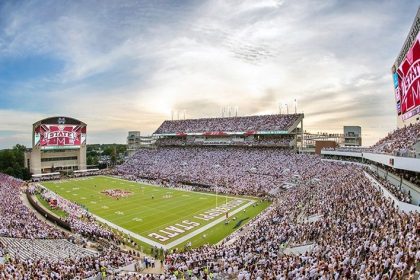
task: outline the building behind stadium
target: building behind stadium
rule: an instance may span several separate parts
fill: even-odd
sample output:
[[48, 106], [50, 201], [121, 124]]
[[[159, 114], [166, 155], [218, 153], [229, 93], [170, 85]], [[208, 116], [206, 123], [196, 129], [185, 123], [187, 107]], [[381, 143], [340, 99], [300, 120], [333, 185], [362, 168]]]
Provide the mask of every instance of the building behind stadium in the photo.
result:
[[32, 174], [47, 174], [59, 172], [67, 172], [86, 169], [86, 146], [87, 124], [74, 118], [58, 116], [48, 118], [35, 122], [32, 126], [32, 148], [25, 153], [25, 166], [29, 169]]

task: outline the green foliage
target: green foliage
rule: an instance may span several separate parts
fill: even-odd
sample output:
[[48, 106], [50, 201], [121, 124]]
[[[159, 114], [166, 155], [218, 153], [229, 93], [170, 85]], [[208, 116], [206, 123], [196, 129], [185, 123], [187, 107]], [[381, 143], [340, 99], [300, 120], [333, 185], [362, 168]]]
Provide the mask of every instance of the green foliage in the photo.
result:
[[[91, 144], [87, 145], [87, 165], [90, 166], [96, 165], [99, 168], [104, 168], [109, 165], [113, 165], [120, 164], [123, 160], [127, 148], [125, 144], [117, 144]], [[108, 162], [105, 162], [103, 157], [105, 157]]]
[[25, 180], [30, 180], [31, 175], [28, 169], [24, 167], [24, 152], [26, 151], [26, 147], [22, 145], [18, 144], [11, 149], [0, 150], [0, 172], [5, 173], [14, 177], [19, 178]]

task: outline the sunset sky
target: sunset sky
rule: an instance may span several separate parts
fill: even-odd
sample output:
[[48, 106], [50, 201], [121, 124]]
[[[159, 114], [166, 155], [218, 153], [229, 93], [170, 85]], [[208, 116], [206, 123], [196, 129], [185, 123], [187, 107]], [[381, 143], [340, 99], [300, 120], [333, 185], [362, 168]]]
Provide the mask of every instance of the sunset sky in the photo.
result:
[[289, 103], [289, 112], [294, 112], [293, 99], [297, 100], [299, 112], [305, 112], [304, 127], [311, 132], [342, 132], [343, 125], [361, 125], [365, 144], [372, 144], [396, 127], [395, 103], [390, 69], [402, 46], [418, 9], [419, 1], [290, 1], [258, 0], [242, 1], [43, 1], [0, 1], [0, 148], [8, 148], [18, 143], [31, 146], [31, 124], [43, 118], [56, 115], [74, 117], [88, 124], [88, 143], [124, 143], [129, 130], [140, 130], [144, 136], [150, 134], [166, 119], [171, 119], [171, 112], [186, 112], [186, 118], [213, 117], [220, 116], [222, 107], [238, 107], [239, 115], [273, 114], [279, 112], [279, 104]]

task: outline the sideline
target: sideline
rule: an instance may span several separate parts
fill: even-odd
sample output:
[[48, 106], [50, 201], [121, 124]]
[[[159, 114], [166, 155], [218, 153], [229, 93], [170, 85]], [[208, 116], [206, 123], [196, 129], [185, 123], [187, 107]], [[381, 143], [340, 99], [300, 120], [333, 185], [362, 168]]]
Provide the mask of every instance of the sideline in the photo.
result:
[[[100, 222], [105, 224], [121, 232], [139, 240], [150, 245], [167, 250], [172, 248], [205, 231], [216, 225], [221, 222], [225, 219], [224, 215], [213, 221], [199, 228], [194, 231], [187, 234], [165, 245], [146, 237], [133, 232], [115, 224], [107, 220], [88, 211], [94, 218]], [[170, 188], [157, 185], [153, 185], [148, 183], [132, 181], [112, 176], [99, 175], [94, 177], [100, 177], [108, 179], [113, 179], [123, 181], [127, 183], [142, 184], [148, 185], [153, 187], [164, 188], [175, 190], [183, 192], [188, 192], [211, 196], [217, 196], [214, 193], [198, 192], [190, 190], [186, 190], [175, 188]], [[241, 197], [239, 198], [245, 201], [249, 202], [235, 209], [228, 213], [230, 217], [231, 216], [236, 214], [252, 205], [256, 200], [245, 197]], [[220, 198], [228, 198], [233, 199], [236, 197], [225, 195], [219, 195]], [[43, 186], [48, 189], [50, 188]]]
[[[184, 242], [193, 237], [203, 232], [221, 222], [226, 218], [223, 216], [188, 234], [177, 239], [172, 242], [165, 245], [150, 239], [128, 230], [117, 225], [113, 223], [94, 214], [90, 213], [94, 218], [103, 223], [107, 224], [107, 225], [141, 241], [150, 245], [166, 250], [170, 249], [179, 244]], [[233, 210], [233, 211], [229, 212], [229, 216], [232, 216], [255, 203], [255, 200], [248, 200], [248, 203], [240, 207]]]

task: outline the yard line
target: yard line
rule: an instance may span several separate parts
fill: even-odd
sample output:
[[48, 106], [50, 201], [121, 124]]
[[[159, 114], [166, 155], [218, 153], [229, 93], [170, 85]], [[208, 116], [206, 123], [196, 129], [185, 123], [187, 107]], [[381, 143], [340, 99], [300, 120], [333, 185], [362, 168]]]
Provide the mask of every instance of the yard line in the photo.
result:
[[[223, 221], [224, 221], [225, 217], [224, 216], [217, 219], [204, 226], [199, 228], [196, 230], [165, 245], [150, 239], [128, 230], [117, 225], [109, 221], [91, 213], [94, 218], [103, 223], [107, 224], [107, 225], [141, 241], [157, 247], [159, 248], [168, 249], [172, 248], [177, 245], [182, 243], [195, 236], [201, 233]], [[230, 212], [229, 211], [229, 216], [232, 216], [255, 203], [255, 200], [249, 200], [248, 203]]]
[[[107, 225], [143, 242], [154, 246], [161, 247], [165, 249], [169, 249], [188, 240], [193, 237], [198, 235], [218, 224], [224, 221], [224, 214], [215, 220], [203, 225], [203, 226], [165, 245], [146, 237], [149, 230], [154, 230], [173, 223], [171, 221], [153, 228], [153, 225], [149, 226], [147, 231], [139, 234], [127, 229], [108, 220], [97, 215], [93, 214], [89, 211], [97, 220]], [[145, 188], [141, 185], [145, 185], [146, 188], [150, 187], [156, 191], [159, 191], [167, 193], [176, 193], [175, 196], [180, 199], [182, 198], [183, 202], [200, 200], [200, 196], [215, 197], [216, 195], [212, 193], [199, 192], [183, 190], [175, 188], [168, 188], [161, 186], [140, 182], [134, 182], [135, 186], [130, 185], [131, 188], [137, 189], [138, 187]], [[230, 196], [226, 196], [230, 200], [242, 199], [244, 204], [237, 208], [233, 209], [229, 212], [229, 216], [232, 216], [253, 204], [256, 200], [249, 198]], [[111, 209], [98, 209], [106, 213], [115, 211], [114, 207], [118, 205], [117, 209], [122, 211], [133, 207], [131, 204], [125, 207], [118, 202], [112, 203]], [[116, 185], [111, 187], [117, 187], [118, 183], [122, 183], [123, 181], [129, 184], [129, 181], [118, 178], [99, 176], [97, 178], [101, 178], [112, 182], [106, 182], [105, 186], [110, 183]], [[122, 216], [114, 217], [114, 222], [124, 221], [131, 222], [131, 218], [138, 215], [140, 213], [133, 213], [131, 214]], [[165, 205], [170, 206], [169, 209], [174, 209], [178, 207], [180, 201], [169, 199], [171, 200], [165, 200]], [[150, 212], [156, 212], [158, 209], [151, 205], [143, 205], [147, 210], [142, 212], [142, 218]], [[76, 186], [71, 186], [74, 188], [86, 187], [85, 182], [80, 182], [80, 184]], [[173, 221], [181, 220], [182, 218], [177, 217]], [[188, 194], [188, 197], [183, 197], [182, 193]], [[197, 210], [198, 213], [206, 210]], [[96, 207], [91, 204], [92, 208], [98, 208]], [[140, 224], [150, 224], [146, 222]], [[225, 196], [219, 196], [223, 199]], [[162, 212], [166, 212], [167, 210], [162, 210]], [[57, 188], [57, 184], [53, 186]], [[72, 191], [72, 199], [74, 195]], [[69, 196], [68, 200], [72, 200]]]
[[115, 224], [111, 222], [96, 215], [91, 213], [92, 216], [99, 221], [109, 226], [122, 232], [147, 244], [155, 246], [159, 248], [161, 247], [165, 249], [164, 245], [161, 244], [148, 238], [144, 237], [140, 235], [130, 231]]
[[[172, 242], [166, 245], [167, 249], [169, 249], [188, 240], [193, 237], [203, 232], [221, 222], [225, 220], [225, 219], [224, 215], [216, 220], [188, 234], [183, 236]], [[230, 217], [250, 206], [256, 201], [253, 200], [248, 200], [250, 201], [246, 204], [228, 213], [229, 217]]]

